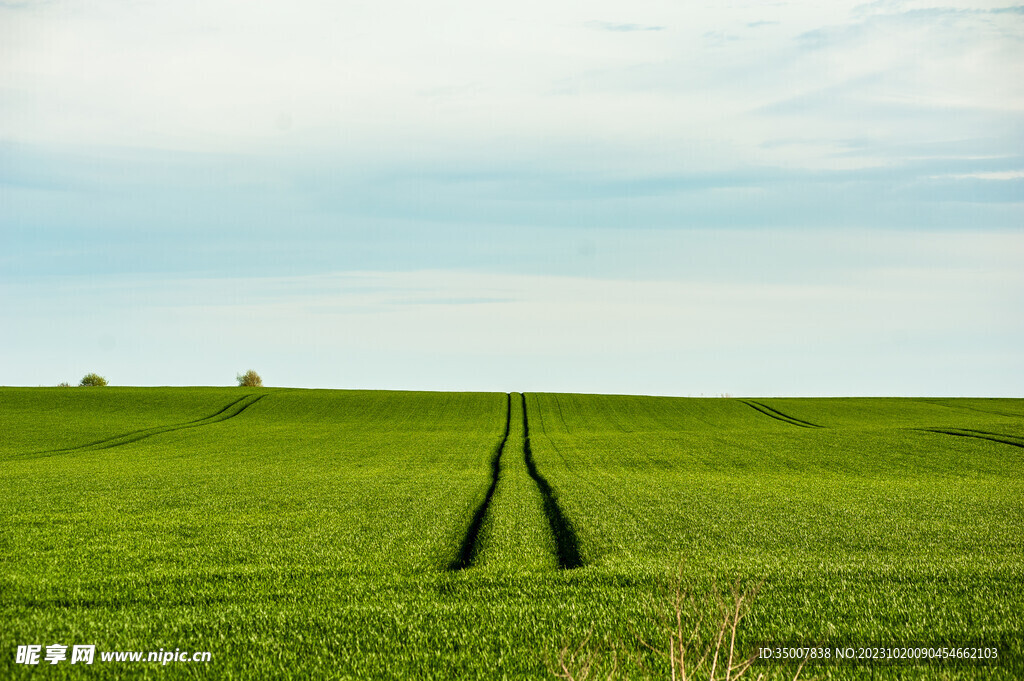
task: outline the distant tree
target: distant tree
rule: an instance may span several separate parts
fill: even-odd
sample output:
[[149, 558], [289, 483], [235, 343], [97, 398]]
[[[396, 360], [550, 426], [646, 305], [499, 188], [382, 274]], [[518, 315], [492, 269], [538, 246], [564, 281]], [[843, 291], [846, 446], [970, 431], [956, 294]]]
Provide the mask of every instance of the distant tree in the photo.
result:
[[95, 373], [89, 373], [82, 378], [79, 385], [85, 387], [98, 387], [107, 386], [108, 384], [107, 380], [103, 377]]
[[70, 387], [70, 384], [67, 382], [62, 382], [58, 384], [57, 387]]
[[263, 385], [262, 380], [258, 373], [250, 369], [244, 374], [237, 375], [236, 377], [239, 387], [262, 387]]

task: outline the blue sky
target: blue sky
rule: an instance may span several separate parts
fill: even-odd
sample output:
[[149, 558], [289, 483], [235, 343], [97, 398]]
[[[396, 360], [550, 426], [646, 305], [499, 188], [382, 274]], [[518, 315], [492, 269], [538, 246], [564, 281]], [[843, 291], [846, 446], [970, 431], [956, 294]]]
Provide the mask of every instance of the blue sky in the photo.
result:
[[0, 1], [0, 314], [0, 385], [51, 385], [95, 371], [122, 385], [217, 385], [252, 367], [271, 385], [353, 388], [576, 391], [689, 395], [1023, 395], [1024, 344], [1024, 7], [995, 2], [611, 2], [566, 3], [248, 2], [213, 0], [192, 5], [104, 1]]

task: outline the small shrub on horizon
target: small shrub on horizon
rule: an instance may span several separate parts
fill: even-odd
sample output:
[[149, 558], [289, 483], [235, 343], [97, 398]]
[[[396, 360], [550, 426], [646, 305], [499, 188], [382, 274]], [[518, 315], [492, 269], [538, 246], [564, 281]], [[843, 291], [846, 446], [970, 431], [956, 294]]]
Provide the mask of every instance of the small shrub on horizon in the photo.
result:
[[237, 375], [236, 377], [239, 387], [262, 387], [263, 383], [261, 378], [258, 373], [250, 369], [244, 374]]
[[89, 373], [82, 378], [79, 385], [83, 387], [102, 387], [108, 385], [107, 379], [95, 373]]
[[69, 383], [67, 382], [62, 382], [58, 384], [57, 387], [63, 388], [67, 387], [71, 387]]

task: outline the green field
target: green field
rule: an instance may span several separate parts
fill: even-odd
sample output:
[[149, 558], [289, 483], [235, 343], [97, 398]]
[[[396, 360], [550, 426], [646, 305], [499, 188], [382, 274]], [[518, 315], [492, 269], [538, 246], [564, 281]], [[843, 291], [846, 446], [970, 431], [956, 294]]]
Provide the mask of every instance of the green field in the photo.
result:
[[[666, 590], [678, 586], [694, 596], [697, 610], [714, 613], [714, 595], [739, 580], [741, 591], [761, 585], [737, 633], [739, 650], [750, 651], [760, 642], [856, 645], [998, 646], [997, 663], [807, 666], [799, 678], [1021, 678], [1024, 667], [1024, 399], [701, 399], [530, 393], [434, 393], [226, 388], [2, 388], [0, 398], [0, 676], [192, 678], [554, 678], [560, 652], [580, 646], [575, 671], [587, 660], [617, 678], [669, 678]], [[97, 651], [209, 650], [209, 663], [132, 663], [16, 664], [17, 645], [95, 644]], [[742, 677], [793, 678], [793, 666], [759, 665]]]

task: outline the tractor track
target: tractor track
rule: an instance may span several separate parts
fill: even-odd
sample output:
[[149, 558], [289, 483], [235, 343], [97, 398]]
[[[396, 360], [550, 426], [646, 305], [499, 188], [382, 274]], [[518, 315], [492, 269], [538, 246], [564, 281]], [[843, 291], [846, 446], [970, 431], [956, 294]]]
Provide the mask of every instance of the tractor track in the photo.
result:
[[564, 416], [561, 403], [557, 394], [555, 394], [554, 397], [555, 403], [558, 409], [559, 417], [562, 423], [566, 433], [571, 433]]
[[543, 498], [544, 511], [555, 541], [557, 557], [560, 569], [574, 569], [582, 566], [583, 562], [579, 550], [579, 542], [574, 528], [560, 507], [553, 489], [546, 479], [538, 470], [533, 458], [530, 440], [526, 396], [521, 393], [523, 412], [524, 444], [524, 461], [530, 476], [536, 484]]
[[479, 536], [490, 505], [499, 481], [501, 469], [500, 461], [510, 433], [511, 409], [511, 393], [506, 393], [506, 419], [504, 433], [491, 459], [491, 483], [485, 497], [477, 508], [462, 541], [458, 555], [448, 568], [452, 571], [459, 571], [472, 566], [479, 551]]
[[[575, 530], [559, 506], [554, 490], [537, 468], [532, 455], [525, 393], [521, 394], [523, 413], [523, 458], [528, 474], [537, 486], [542, 498], [543, 510], [555, 544], [556, 558], [560, 569], [573, 569], [583, 565]], [[477, 508], [463, 538], [458, 555], [449, 566], [449, 571], [460, 571], [474, 566], [480, 550], [481, 532], [501, 477], [501, 460], [509, 438], [511, 423], [512, 393], [507, 394], [505, 431], [491, 459], [491, 482], [484, 498]]]
[[951, 405], [935, 399], [929, 399], [919, 398], [918, 401], [929, 404], [955, 410], [966, 410], [1018, 419], [1024, 418], [1023, 414], [987, 409], [964, 405]]
[[922, 428], [917, 430], [924, 432], [929, 432], [961, 437], [966, 437], [1004, 444], [1020, 448], [1024, 448], [1024, 438], [998, 433], [993, 433], [968, 429], [950, 429]]
[[27, 455], [33, 457], [41, 457], [80, 451], [96, 451], [130, 444], [159, 434], [181, 430], [196, 428], [226, 421], [239, 415], [254, 404], [262, 399], [266, 395], [248, 395], [231, 402], [227, 405], [211, 415], [198, 419], [181, 423], [155, 427], [133, 431], [112, 437], [73, 447], [37, 452]]
[[762, 403], [751, 400], [742, 400], [738, 400], [754, 409], [760, 413], [776, 420], [796, 426], [806, 428], [822, 428], [822, 426], [798, 419], [787, 415]]

